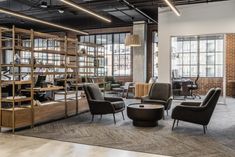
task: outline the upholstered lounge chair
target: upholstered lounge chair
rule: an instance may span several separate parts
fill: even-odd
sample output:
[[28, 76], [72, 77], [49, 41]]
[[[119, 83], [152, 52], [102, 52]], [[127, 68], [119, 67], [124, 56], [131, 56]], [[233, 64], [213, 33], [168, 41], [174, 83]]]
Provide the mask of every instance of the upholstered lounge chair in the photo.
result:
[[212, 115], [221, 93], [221, 89], [220, 88], [216, 88], [216, 89], [213, 88], [209, 90], [203, 102], [184, 102], [174, 108], [172, 114], [172, 119], [174, 119], [172, 130], [174, 129], [175, 123], [177, 120], [177, 127], [180, 120], [197, 124], [202, 125], [203, 125], [203, 129], [205, 134], [206, 132], [207, 126], [209, 122]]
[[124, 116], [123, 112], [125, 108], [125, 104], [122, 98], [114, 97], [103, 97], [103, 96], [97, 84], [85, 84], [83, 87], [86, 95], [89, 106], [90, 111], [92, 115], [92, 122], [94, 118], [94, 115], [101, 115], [101, 117], [105, 114], [113, 114], [114, 122], [116, 125], [115, 113], [121, 112], [124, 120]]
[[167, 116], [168, 114], [168, 110], [170, 109], [172, 101], [171, 94], [171, 84], [167, 83], [153, 83], [149, 92], [148, 96], [142, 97], [141, 101], [144, 103], [154, 103], [164, 105], [166, 112], [167, 110]]
[[107, 86], [111, 89], [106, 89], [108, 90], [112, 90], [114, 88], [120, 88], [122, 83], [115, 80], [116, 79], [112, 76], [106, 76], [105, 78], [106, 86]]

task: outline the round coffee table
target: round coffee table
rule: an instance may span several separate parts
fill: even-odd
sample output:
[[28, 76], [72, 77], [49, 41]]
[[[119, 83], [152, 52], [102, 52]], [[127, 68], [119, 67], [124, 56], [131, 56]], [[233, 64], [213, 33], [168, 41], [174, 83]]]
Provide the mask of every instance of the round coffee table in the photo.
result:
[[159, 104], [152, 104], [138, 103], [134, 103], [127, 106], [127, 114], [129, 118], [133, 120], [133, 124], [134, 126], [149, 127], [153, 127], [158, 125], [158, 120], [162, 119], [163, 118], [164, 110], [164, 106]]

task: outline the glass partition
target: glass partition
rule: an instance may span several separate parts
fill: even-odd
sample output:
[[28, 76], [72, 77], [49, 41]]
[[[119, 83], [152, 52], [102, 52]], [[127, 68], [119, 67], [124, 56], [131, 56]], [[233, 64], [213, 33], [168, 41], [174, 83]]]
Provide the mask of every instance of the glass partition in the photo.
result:
[[171, 37], [171, 63], [172, 81], [173, 95], [174, 99], [196, 98], [196, 97], [200, 98], [200, 95], [205, 95], [209, 89], [217, 87], [224, 88], [225, 79], [224, 76], [224, 65], [225, 67], [224, 59], [225, 53], [224, 44], [225, 34], [215, 34], [213, 35], [209, 35], [187, 36], [179, 36]]
[[203, 77], [223, 77], [223, 73], [224, 73], [223, 69], [224, 63], [223, 59], [224, 47], [224, 35], [205, 35], [201, 36], [189, 36], [171, 37], [171, 52], [172, 76], [173, 78], [190, 77], [194, 77], [198, 76]]

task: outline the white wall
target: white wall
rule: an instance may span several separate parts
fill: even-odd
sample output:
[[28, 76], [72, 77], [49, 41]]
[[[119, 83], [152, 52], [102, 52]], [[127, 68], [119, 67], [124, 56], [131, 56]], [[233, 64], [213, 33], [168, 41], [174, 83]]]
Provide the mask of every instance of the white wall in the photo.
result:
[[170, 82], [170, 36], [193, 35], [213, 34], [218, 33], [235, 33], [235, 0], [230, 0], [230, 1], [207, 3], [192, 5], [182, 6], [178, 7], [181, 13], [180, 17], [177, 16], [172, 12], [168, 10], [170, 9], [164, 10], [159, 9], [159, 26], [158, 30], [159, 36], [159, 82]]

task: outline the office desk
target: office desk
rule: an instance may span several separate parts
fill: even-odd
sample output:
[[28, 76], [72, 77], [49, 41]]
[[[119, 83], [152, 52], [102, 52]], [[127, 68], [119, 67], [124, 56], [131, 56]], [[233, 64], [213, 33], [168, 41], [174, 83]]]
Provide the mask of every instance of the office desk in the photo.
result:
[[[46, 87], [40, 88], [42, 87], [37, 87], [33, 88], [33, 91], [36, 99], [37, 97], [39, 100], [39, 97], [43, 99], [41, 100], [43, 100], [47, 93], [48, 94], [50, 95], [50, 99], [51, 97], [54, 101], [55, 97], [55, 95], [54, 91], [57, 91], [65, 88], [62, 86], [52, 86], [50, 87]], [[29, 88], [25, 88], [27, 89], [22, 89], [21, 91], [29, 92], [32, 90]]]
[[173, 79], [172, 82], [173, 86], [175, 82], [176, 83], [179, 83], [181, 85], [181, 89], [180, 96], [185, 96], [185, 97], [189, 95], [190, 94], [188, 89], [187, 85], [191, 84], [194, 82], [190, 79], [182, 78], [180, 79]]
[[33, 88], [34, 91], [36, 92], [40, 92], [51, 91], [55, 91], [60, 90], [65, 88], [62, 86], [51, 86], [53, 87], [49, 87], [39, 88], [41, 87], [37, 88]]
[[[52, 86], [50, 87], [46, 87], [40, 88], [42, 87], [37, 87], [33, 88], [33, 91], [36, 92], [42, 92], [51, 91], [55, 91], [60, 90], [65, 88], [62, 86]], [[27, 89], [23, 89], [20, 91], [29, 91], [32, 89], [28, 88]]]

